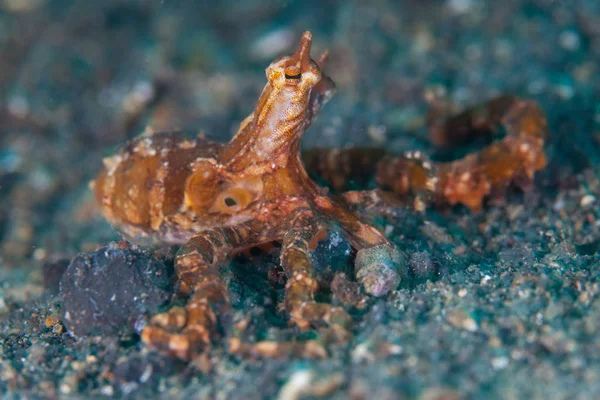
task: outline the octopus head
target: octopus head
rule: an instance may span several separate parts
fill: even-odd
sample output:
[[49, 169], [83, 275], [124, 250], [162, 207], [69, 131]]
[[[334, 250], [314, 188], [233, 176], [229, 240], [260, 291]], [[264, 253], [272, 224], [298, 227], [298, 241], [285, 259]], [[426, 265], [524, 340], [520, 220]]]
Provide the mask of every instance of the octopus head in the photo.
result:
[[266, 69], [266, 73], [269, 83], [276, 88], [285, 88], [283, 87], [293, 88], [302, 92], [309, 92], [321, 79], [321, 72], [316, 62], [310, 58], [310, 52], [312, 40], [311, 32], [306, 31], [303, 35], [296, 52], [290, 56], [284, 56], [277, 59]]

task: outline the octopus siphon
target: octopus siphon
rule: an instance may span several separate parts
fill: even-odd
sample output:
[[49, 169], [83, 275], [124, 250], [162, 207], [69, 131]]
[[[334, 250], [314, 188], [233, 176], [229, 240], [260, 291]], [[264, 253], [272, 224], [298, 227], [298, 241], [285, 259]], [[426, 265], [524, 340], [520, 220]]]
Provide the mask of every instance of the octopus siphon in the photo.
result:
[[[228, 143], [216, 143], [199, 136], [192, 139], [177, 133], [156, 133], [148, 130], [127, 144], [118, 154], [104, 160], [104, 167], [92, 184], [100, 209], [108, 221], [132, 241], [148, 240], [165, 245], [181, 245], [174, 261], [177, 280], [189, 295], [185, 307], [175, 307], [153, 317], [141, 333], [142, 341], [150, 347], [184, 360], [189, 360], [208, 350], [220, 334], [221, 315], [231, 307], [227, 279], [219, 267], [246, 248], [274, 242], [281, 243], [280, 264], [287, 278], [283, 308], [298, 329], [318, 328], [337, 340], [348, 340], [352, 333], [352, 319], [344, 307], [314, 300], [319, 287], [310, 254], [331, 230], [339, 232], [355, 250], [355, 278], [366, 294], [377, 297], [385, 295], [399, 285], [405, 264], [402, 253], [383, 233], [363, 220], [355, 210], [362, 207], [377, 211], [400, 199], [411, 198], [417, 209], [439, 204], [454, 205], [461, 204], [475, 211], [480, 209], [485, 199], [502, 193], [512, 183], [524, 189], [531, 185], [535, 173], [547, 165], [543, 148], [547, 133], [545, 114], [535, 102], [512, 96], [502, 96], [453, 116], [430, 121], [430, 133], [434, 144], [445, 146], [467, 141], [502, 128], [506, 134], [480, 151], [451, 162], [433, 162], [417, 151], [399, 156], [387, 153], [384, 149], [314, 149], [301, 154], [300, 140], [319, 112], [335, 93], [334, 81], [323, 73], [328, 56], [327, 51], [316, 61], [310, 58], [312, 35], [305, 31], [294, 55], [277, 58], [266, 70], [267, 82], [254, 110], [240, 125], [238, 132]], [[261, 341], [251, 344], [231, 338], [229, 345], [231, 352], [259, 356], [294, 354], [309, 357], [322, 357], [325, 349], [315, 341], [291, 342]], [[344, 191], [350, 181], [370, 178], [378, 184], [378, 190]], [[322, 177], [334, 191], [318, 186], [308, 172]]]

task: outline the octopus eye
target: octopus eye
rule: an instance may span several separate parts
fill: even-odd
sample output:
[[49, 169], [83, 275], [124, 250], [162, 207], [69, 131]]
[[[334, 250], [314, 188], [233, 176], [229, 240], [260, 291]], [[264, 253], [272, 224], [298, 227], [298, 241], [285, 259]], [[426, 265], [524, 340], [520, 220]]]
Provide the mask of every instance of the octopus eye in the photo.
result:
[[301, 79], [301, 75], [303, 74], [299, 73], [294, 75], [290, 75], [286, 73], [285, 76], [286, 79], [291, 80], [296, 80]]
[[294, 66], [289, 66], [285, 68], [284, 73], [286, 80], [297, 81], [301, 79], [302, 73], [301, 69], [296, 65], [292, 65]]
[[229, 196], [224, 198], [224, 202], [227, 207], [233, 207], [237, 205], [237, 204], [236, 200]]
[[218, 195], [209, 211], [213, 212], [217, 212], [231, 214], [239, 212], [243, 210], [253, 201], [254, 197], [253, 193], [248, 189], [241, 187], [232, 187]]

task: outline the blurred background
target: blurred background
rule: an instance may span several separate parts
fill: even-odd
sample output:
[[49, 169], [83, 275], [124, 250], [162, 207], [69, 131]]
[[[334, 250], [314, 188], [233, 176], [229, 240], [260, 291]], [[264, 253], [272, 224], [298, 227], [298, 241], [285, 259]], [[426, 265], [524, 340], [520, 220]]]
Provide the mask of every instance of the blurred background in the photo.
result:
[[463, 107], [504, 92], [537, 99], [549, 113], [552, 135], [553, 166], [564, 180], [597, 161], [598, 127], [600, 123], [598, 65], [600, 53], [600, 25], [597, 1], [513, 0], [500, 2], [469, 0], [377, 1], [224, 1], [216, 2], [174, 1], [133, 1], [1, 0], [0, 5], [0, 239], [3, 262], [22, 264], [58, 251], [70, 255], [80, 249], [82, 236], [96, 242], [97, 232], [85, 232], [72, 220], [92, 218], [86, 184], [101, 166], [101, 157], [112, 153], [122, 143], [140, 133], [148, 123], [160, 130], [204, 131], [211, 137], [225, 141], [235, 132], [240, 121], [251, 112], [265, 82], [264, 69], [274, 58], [292, 51], [304, 29], [314, 33], [313, 55], [330, 48], [331, 54], [328, 71], [338, 86], [339, 93], [304, 139], [303, 146], [385, 145], [393, 150], [422, 149], [431, 152], [423, 122], [428, 105], [423, 101], [426, 90], [434, 90]]
[[[87, 185], [101, 167], [101, 159], [151, 125], [157, 130], [203, 131], [212, 139], [226, 141], [234, 134], [241, 120], [252, 111], [265, 82], [264, 70], [275, 57], [292, 52], [305, 29], [314, 33], [313, 57], [328, 48], [331, 54], [327, 72], [338, 85], [338, 93], [303, 139], [304, 147], [384, 146], [392, 151], [421, 150], [441, 160], [464, 154], [441, 152], [428, 142], [425, 118], [429, 106], [424, 98], [428, 92], [452, 102], [459, 108], [478, 103], [498, 94], [511, 93], [537, 100], [548, 115], [551, 139], [548, 145], [549, 167], [538, 175], [534, 192], [526, 203], [539, 225], [556, 227], [555, 219], [562, 221], [562, 242], [576, 247], [575, 255], [595, 255], [599, 242], [596, 197], [598, 193], [597, 169], [600, 155], [600, 2], [593, 0], [373, 0], [369, 1], [303, 0], [232, 1], [136, 0], [77, 1], [73, 0], [0, 0], [0, 265], [1, 297], [27, 303], [42, 295], [42, 265], [70, 258], [119, 238], [98, 213]], [[460, 386], [476, 398], [483, 390], [478, 377], [443, 378], [441, 383]], [[422, 373], [406, 393], [416, 395], [431, 384], [435, 372]], [[499, 248], [491, 248], [478, 259], [494, 263]], [[462, 208], [448, 218], [472, 218]], [[566, 390], [576, 374], [556, 383]], [[474, 225], [490, 222], [482, 215], [476, 215]], [[2, 300], [0, 309], [5, 316], [12, 309]], [[511, 218], [510, 212], [497, 211], [497, 218]], [[513, 398], [522, 398], [525, 382]], [[273, 392], [286, 380], [278, 377]], [[478, 236], [466, 236], [465, 245]], [[530, 257], [543, 256], [531, 249]], [[424, 219], [438, 221], [435, 214]], [[565, 360], [567, 370], [575, 368]]]

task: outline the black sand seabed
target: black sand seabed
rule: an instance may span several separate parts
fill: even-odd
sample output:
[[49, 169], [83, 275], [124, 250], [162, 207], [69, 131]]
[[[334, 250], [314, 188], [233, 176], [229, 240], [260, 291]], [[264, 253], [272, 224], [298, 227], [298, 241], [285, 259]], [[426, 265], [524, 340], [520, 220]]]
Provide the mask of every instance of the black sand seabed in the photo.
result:
[[[110, 396], [133, 398], [353, 398], [357, 399], [552, 398], [598, 398], [600, 394], [599, 202], [600, 74], [600, 3], [594, 0], [471, 1], [222, 1], [208, 6], [192, 1], [127, 1], [5, 0], [0, 2], [0, 388], [1, 398], [84, 398]], [[505, 91], [536, 99], [548, 113], [551, 139], [547, 147], [550, 163], [527, 194], [512, 191], [504, 204], [491, 204], [475, 215], [462, 208], [418, 214], [407, 207], [393, 217], [378, 220], [388, 234], [410, 257], [410, 274], [398, 290], [357, 313], [356, 338], [348, 347], [333, 349], [330, 360], [243, 361], [227, 355], [221, 346], [212, 352], [213, 371], [205, 373], [201, 362], [183, 364], [144, 349], [133, 330], [124, 325], [120, 335], [71, 337], [66, 331], [57, 290], [57, 281], [69, 260], [119, 238], [96, 211], [87, 183], [101, 166], [101, 158], [151, 124], [158, 129], [203, 130], [211, 137], [226, 141], [253, 106], [265, 81], [263, 70], [277, 55], [290, 52], [303, 30], [313, 31], [315, 54], [328, 47], [332, 53], [329, 71], [340, 91], [305, 137], [304, 146], [382, 145], [397, 153], [416, 148], [443, 160], [467, 151], [441, 152], [428, 143], [424, 123], [426, 90], [445, 91], [448, 98], [465, 107]], [[263, 279], [274, 260], [258, 258], [253, 274], [240, 259], [236, 262], [243, 279], [233, 280], [232, 295], [238, 314], [268, 317], [261, 328], [276, 327], [265, 334], [301, 338], [277, 316], [273, 300], [281, 297], [281, 287], [273, 289]], [[346, 244], [332, 240], [320, 250], [323, 261], [345, 254]], [[168, 267], [169, 253], [161, 255]]]

